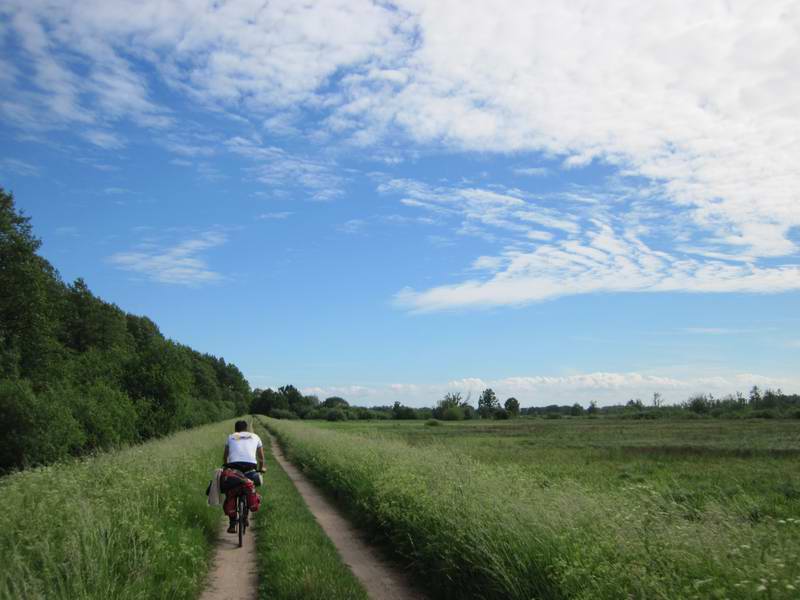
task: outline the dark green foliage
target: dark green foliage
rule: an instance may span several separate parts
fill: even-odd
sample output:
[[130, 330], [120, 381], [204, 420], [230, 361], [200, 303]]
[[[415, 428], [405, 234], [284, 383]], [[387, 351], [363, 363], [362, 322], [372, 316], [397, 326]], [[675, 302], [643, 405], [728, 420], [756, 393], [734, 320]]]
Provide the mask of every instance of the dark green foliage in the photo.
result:
[[0, 377], [0, 472], [51, 462], [67, 456], [115, 447], [169, 433], [182, 428], [247, 413], [251, 397], [249, 385], [236, 366], [165, 339], [155, 324], [147, 318], [131, 315], [93, 295], [82, 278], [66, 286], [53, 267], [36, 253], [41, 243], [33, 235], [29, 219], [16, 212], [12, 196], [0, 189]]
[[289, 410], [283, 409], [273, 409], [269, 414], [272, 418], [281, 419], [298, 419], [298, 415], [293, 412]]
[[441, 415], [441, 419], [449, 421], [455, 421], [464, 420], [464, 410], [459, 406], [452, 406], [445, 409]]
[[326, 408], [349, 408], [349, 403], [345, 399], [337, 396], [326, 398], [322, 405], [322, 406]]
[[494, 411], [493, 418], [500, 420], [507, 420], [511, 418], [511, 414], [504, 408], [499, 408]]
[[496, 410], [500, 408], [499, 403], [494, 392], [491, 388], [487, 388], [482, 392], [478, 402], [478, 412], [482, 418], [492, 418]]
[[464, 413], [461, 408], [462, 402], [462, 395], [457, 392], [455, 393], [446, 393], [444, 397], [438, 402], [436, 407], [432, 410], [432, 416], [437, 419], [448, 420], [464, 420]]
[[570, 410], [570, 415], [573, 416], [582, 416], [585, 412], [583, 408], [579, 403], [574, 403], [576, 404], [573, 404]]
[[325, 418], [329, 421], [340, 421], [347, 420], [347, 413], [340, 408], [335, 408], [333, 409], [329, 409], [326, 414]]
[[520, 407], [519, 401], [516, 398], [512, 397], [506, 400], [504, 404], [505, 409], [511, 418], [515, 418], [519, 415]]
[[402, 405], [398, 402], [395, 402], [392, 408], [392, 418], [400, 420], [410, 420], [417, 419], [417, 412], [414, 408]]

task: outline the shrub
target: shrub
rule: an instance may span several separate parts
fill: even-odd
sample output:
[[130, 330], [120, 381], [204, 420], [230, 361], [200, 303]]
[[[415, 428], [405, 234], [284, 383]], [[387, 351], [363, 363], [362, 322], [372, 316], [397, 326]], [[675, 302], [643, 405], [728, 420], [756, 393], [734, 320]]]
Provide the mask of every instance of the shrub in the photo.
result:
[[452, 421], [457, 421], [465, 419], [463, 408], [459, 406], [451, 406], [443, 410], [442, 417], [443, 420]]
[[442, 424], [441, 422], [435, 419], [430, 419], [425, 422], [425, 426], [430, 426], [434, 427], [435, 426], [441, 426]]
[[328, 410], [325, 417], [329, 421], [343, 421], [347, 420], [347, 415], [345, 411], [341, 409], [335, 408], [337, 409]]
[[508, 420], [511, 416], [509, 412], [504, 408], [499, 408], [494, 411], [493, 416], [494, 419], [503, 420]]
[[269, 416], [278, 419], [297, 419], [299, 418], [297, 414], [290, 410], [286, 409], [275, 408], [270, 411]]
[[78, 453], [85, 443], [86, 437], [79, 424], [72, 415], [65, 397], [53, 390], [37, 396], [26, 381], [18, 380], [0, 381], [0, 471], [48, 463], [63, 457], [66, 451], [73, 455]]

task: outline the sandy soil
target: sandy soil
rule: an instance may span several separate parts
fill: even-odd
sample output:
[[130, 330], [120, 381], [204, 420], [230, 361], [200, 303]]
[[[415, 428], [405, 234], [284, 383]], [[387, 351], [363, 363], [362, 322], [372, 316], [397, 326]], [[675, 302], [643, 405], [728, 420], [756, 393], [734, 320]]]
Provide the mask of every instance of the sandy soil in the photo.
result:
[[[222, 530], [221, 537], [216, 550], [206, 589], [200, 600], [255, 600], [257, 596], [258, 577], [257, 577], [255, 541], [252, 529], [247, 529], [242, 548], [238, 547], [238, 534], [230, 534], [226, 532], [228, 522], [226, 517]], [[251, 528], [255, 523], [256, 514], [250, 514]]]
[[408, 600], [425, 598], [420, 592], [412, 588], [410, 581], [402, 572], [383, 561], [377, 549], [370, 547], [361, 535], [302, 473], [287, 460], [273, 437], [271, 443], [272, 452], [281, 466], [293, 482], [318, 522], [335, 546], [343, 560], [362, 584], [372, 600]]

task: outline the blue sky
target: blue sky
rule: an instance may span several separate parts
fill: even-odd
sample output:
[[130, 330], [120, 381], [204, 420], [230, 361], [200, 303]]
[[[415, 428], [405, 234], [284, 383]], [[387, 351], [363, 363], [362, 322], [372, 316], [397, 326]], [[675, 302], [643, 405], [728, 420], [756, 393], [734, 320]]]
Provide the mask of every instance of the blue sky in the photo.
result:
[[343, 395], [357, 404], [431, 404], [446, 391], [478, 392], [486, 385], [527, 405], [597, 401], [603, 404], [660, 393], [673, 402], [700, 391], [724, 394], [756, 385], [798, 391], [800, 346], [800, 174], [798, 170], [800, 12], [792, 2], [690, 5], [615, 1], [587, 7], [573, 2], [496, 3], [249, 2], [187, 3], [11, 0], [0, 7], [0, 185], [12, 191], [44, 241], [42, 252], [68, 281], [82, 276], [94, 292], [128, 311], [152, 317], [169, 337], [237, 363], [255, 388], [294, 383], [310, 393]]

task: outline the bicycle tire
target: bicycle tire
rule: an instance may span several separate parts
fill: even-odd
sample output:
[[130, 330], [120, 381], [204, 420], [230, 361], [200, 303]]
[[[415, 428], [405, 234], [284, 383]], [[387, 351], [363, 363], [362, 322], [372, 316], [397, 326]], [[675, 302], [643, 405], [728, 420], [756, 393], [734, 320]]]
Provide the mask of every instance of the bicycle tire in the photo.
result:
[[243, 543], [243, 538], [245, 533], [243, 497], [244, 496], [240, 495], [237, 500], [238, 532], [238, 537], [239, 547], [242, 547]]

